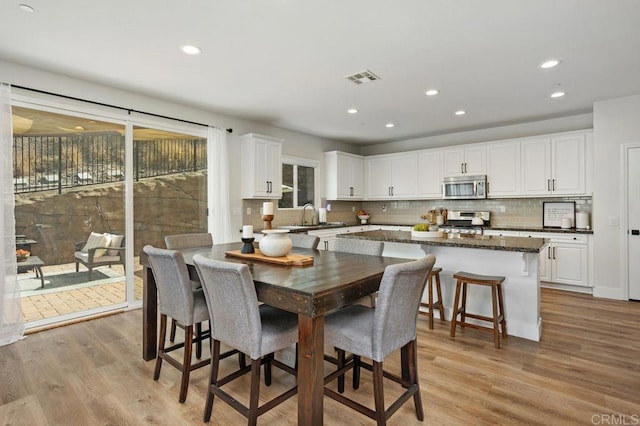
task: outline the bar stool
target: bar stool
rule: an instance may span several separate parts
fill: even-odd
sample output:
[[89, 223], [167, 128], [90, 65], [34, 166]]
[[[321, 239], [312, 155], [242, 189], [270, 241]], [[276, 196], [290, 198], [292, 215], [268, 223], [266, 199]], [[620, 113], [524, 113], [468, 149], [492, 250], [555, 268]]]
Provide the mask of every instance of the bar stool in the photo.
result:
[[[504, 315], [504, 306], [502, 288], [502, 283], [506, 277], [498, 276], [488, 276], [459, 271], [452, 276], [456, 279], [456, 287], [451, 324], [450, 336], [455, 337], [456, 326], [459, 325], [463, 327], [467, 326], [488, 331], [493, 331], [494, 337], [494, 345], [496, 349], [500, 349], [499, 325], [502, 325], [502, 335], [503, 339], [507, 337], [506, 322]], [[476, 314], [466, 313], [467, 284], [473, 284], [487, 286], [491, 286], [493, 316], [491, 317]], [[465, 321], [466, 317], [472, 318], [493, 323], [493, 327], [488, 327], [470, 323]], [[462, 301], [459, 305], [461, 289], [462, 289]], [[460, 313], [460, 320], [456, 319]]]
[[[420, 311], [418, 312], [422, 315], [427, 315], [429, 318], [429, 328], [434, 329], [434, 321], [433, 310], [438, 308], [441, 322], [445, 320], [444, 311], [444, 307], [442, 303], [442, 296], [440, 278], [439, 274], [443, 269], [439, 267], [434, 267], [428, 277], [428, 303], [421, 302], [419, 306], [428, 308], [428, 312]], [[433, 302], [433, 293], [434, 275], [435, 277], [435, 284], [437, 296], [437, 300]]]

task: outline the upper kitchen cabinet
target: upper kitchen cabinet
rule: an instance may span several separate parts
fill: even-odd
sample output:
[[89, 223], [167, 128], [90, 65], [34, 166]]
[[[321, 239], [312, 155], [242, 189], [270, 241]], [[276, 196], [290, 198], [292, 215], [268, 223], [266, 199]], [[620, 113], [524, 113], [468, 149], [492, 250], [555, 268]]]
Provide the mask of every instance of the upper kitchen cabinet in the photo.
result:
[[329, 200], [362, 200], [364, 197], [364, 158], [360, 156], [337, 151], [325, 152], [326, 182], [326, 198]]
[[243, 175], [241, 187], [242, 198], [259, 198], [278, 199], [282, 197], [282, 139], [275, 138], [268, 136], [252, 133], [240, 136], [241, 145], [242, 171]]
[[520, 179], [521, 167], [520, 141], [510, 141], [501, 143], [491, 143], [486, 145], [487, 172], [487, 197], [507, 197], [520, 195]]
[[367, 194], [367, 199], [409, 199], [418, 197], [418, 156], [416, 152], [376, 156], [366, 158]]
[[532, 195], [585, 195], [587, 191], [586, 179], [587, 173], [587, 133], [575, 133], [571, 134], [554, 136], [522, 141], [521, 146], [522, 178], [522, 194], [527, 196]]
[[444, 172], [445, 176], [476, 175], [482, 175], [486, 174], [486, 150], [485, 145], [469, 145], [453, 148], [444, 149]]
[[420, 198], [433, 199], [438, 199], [442, 198], [443, 194], [442, 184], [444, 176], [443, 157], [443, 150], [439, 149], [420, 151], [418, 154], [418, 194]]

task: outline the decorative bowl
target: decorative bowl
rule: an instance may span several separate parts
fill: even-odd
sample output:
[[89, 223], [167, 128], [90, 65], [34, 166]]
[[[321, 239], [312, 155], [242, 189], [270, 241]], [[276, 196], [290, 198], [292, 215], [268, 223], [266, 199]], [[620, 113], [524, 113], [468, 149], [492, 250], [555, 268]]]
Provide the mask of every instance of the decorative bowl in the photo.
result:
[[411, 230], [411, 238], [414, 239], [421, 239], [438, 238], [442, 238], [444, 234], [441, 230], [435, 231], [419, 231]]
[[291, 251], [293, 244], [291, 240], [288, 236], [289, 230], [283, 229], [274, 229], [270, 230], [263, 230], [262, 233], [266, 235], [259, 241], [259, 248], [263, 255], [270, 257], [281, 257], [286, 255]]

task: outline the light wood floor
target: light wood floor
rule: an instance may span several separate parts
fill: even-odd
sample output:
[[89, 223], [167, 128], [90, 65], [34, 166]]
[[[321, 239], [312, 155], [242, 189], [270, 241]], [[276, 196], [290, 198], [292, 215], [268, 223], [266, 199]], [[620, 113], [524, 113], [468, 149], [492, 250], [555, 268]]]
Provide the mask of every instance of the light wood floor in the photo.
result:
[[[490, 334], [471, 329], [459, 332], [455, 341], [449, 338], [449, 323], [436, 323], [436, 330], [430, 331], [425, 320], [419, 320], [419, 371], [426, 418], [424, 424], [450, 425], [541, 424], [547, 425], [640, 424], [640, 303], [594, 299], [590, 296], [544, 289], [542, 293], [543, 336], [540, 343], [509, 337], [501, 350], [494, 349]], [[208, 367], [193, 373], [186, 404], [178, 404], [179, 373], [165, 363], [158, 383], [152, 380], [154, 362], [144, 362], [141, 357], [141, 310], [120, 314], [29, 335], [25, 340], [0, 348], [0, 425], [118, 425], [157, 424], [162, 425], [201, 424]], [[373, 421], [325, 398], [325, 425], [371, 425]], [[258, 418], [260, 425], [296, 425], [296, 397]], [[246, 421], [223, 402], [215, 400], [212, 425], [243, 425]], [[273, 386], [261, 388], [262, 396], [269, 397], [293, 384], [293, 378], [275, 369]], [[389, 422], [394, 425], [419, 425], [411, 403], [404, 405]], [[370, 373], [364, 371], [359, 391], [346, 391], [351, 395], [372, 406]], [[246, 401], [248, 380], [232, 385], [241, 401]], [[398, 372], [398, 357], [395, 353], [384, 365]], [[388, 398], [399, 391], [394, 383], [385, 382]], [[230, 368], [236, 366], [237, 358], [225, 360]], [[604, 423], [612, 415], [617, 415], [618, 423]]]

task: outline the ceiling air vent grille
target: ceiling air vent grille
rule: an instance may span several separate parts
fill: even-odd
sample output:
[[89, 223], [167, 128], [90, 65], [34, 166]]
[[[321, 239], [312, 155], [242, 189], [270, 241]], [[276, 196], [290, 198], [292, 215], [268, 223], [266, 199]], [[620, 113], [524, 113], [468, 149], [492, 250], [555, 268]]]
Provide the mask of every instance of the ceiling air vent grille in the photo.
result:
[[366, 70], [353, 74], [345, 77], [354, 83], [358, 85], [374, 81], [380, 80], [380, 77], [368, 70]]

